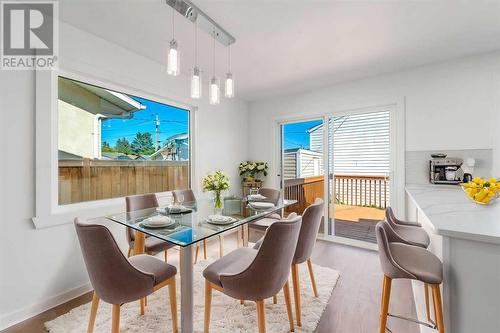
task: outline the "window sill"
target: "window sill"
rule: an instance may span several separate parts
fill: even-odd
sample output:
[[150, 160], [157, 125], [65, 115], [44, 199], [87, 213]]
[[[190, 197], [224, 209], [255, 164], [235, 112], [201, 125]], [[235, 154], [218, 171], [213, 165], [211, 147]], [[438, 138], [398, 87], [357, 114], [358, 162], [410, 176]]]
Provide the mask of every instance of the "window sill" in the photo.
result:
[[[78, 217], [85, 219], [90, 219], [99, 218], [125, 211], [125, 202], [124, 197], [110, 199], [85, 202], [54, 207], [50, 214], [33, 217], [32, 220], [36, 229], [43, 229], [73, 223], [74, 218]], [[162, 192], [157, 194], [160, 205], [165, 205], [172, 201], [172, 192]]]

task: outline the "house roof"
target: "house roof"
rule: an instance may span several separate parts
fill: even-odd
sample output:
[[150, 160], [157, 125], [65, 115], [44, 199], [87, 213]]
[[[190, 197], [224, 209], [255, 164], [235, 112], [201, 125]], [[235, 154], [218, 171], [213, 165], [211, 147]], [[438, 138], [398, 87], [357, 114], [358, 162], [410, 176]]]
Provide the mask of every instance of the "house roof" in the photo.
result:
[[322, 155], [322, 153], [321, 152], [313, 151], [309, 149], [299, 148], [290, 148], [292, 149], [287, 149], [283, 152], [286, 154], [287, 153], [295, 153], [300, 151], [302, 153], [317, 155]]
[[[130, 118], [134, 112], [142, 110], [146, 108], [146, 106], [125, 94], [80, 82], [64, 78], [59, 78], [59, 98], [64, 101], [93, 114], [100, 114], [107, 118]], [[96, 96], [97, 102], [93, 102], [81, 97], [89, 93]]]

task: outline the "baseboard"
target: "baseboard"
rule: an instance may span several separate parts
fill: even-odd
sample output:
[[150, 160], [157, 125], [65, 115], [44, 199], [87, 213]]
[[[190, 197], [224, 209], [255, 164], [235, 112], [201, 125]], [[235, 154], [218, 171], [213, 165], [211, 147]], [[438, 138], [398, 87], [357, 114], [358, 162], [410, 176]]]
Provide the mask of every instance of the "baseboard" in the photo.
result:
[[29, 305], [21, 309], [5, 314], [0, 315], [0, 330], [3, 330], [35, 316], [46, 311], [80, 296], [92, 290], [91, 282], [89, 282], [80, 286], [48, 298], [40, 302]]

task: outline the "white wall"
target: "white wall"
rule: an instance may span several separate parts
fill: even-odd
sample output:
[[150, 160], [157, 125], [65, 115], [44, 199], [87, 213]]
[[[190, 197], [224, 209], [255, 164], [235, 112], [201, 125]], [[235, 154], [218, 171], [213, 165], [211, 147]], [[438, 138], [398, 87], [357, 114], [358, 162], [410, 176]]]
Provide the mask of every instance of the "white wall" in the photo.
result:
[[[34, 229], [31, 219], [35, 214], [35, 77], [32, 71], [0, 71], [0, 109], [2, 113], [0, 124], [0, 138], [2, 162], [0, 166], [1, 239], [0, 244], [0, 329], [33, 315], [88, 289], [88, 278], [81, 256], [74, 229], [71, 224], [39, 230]], [[142, 57], [94, 36], [61, 23], [60, 28], [60, 50], [61, 68], [127, 88], [144, 91], [147, 95], [155, 95], [182, 103], [198, 106], [196, 121], [196, 146], [195, 165], [197, 176], [192, 185], [198, 185], [202, 176], [209, 172], [220, 168], [230, 175], [234, 193], [239, 193], [238, 163], [247, 159], [247, 104], [236, 99], [230, 102], [223, 100], [220, 106], [209, 106], [207, 96], [195, 103], [189, 97], [189, 77], [170, 77], [165, 74], [163, 65]], [[124, 247], [125, 237], [123, 229], [113, 226], [116, 236]]]
[[[386, 75], [336, 85], [314, 91], [287, 96], [281, 96], [271, 99], [250, 103], [250, 126], [249, 133], [252, 143], [249, 147], [249, 154], [251, 159], [275, 162], [275, 151], [271, 144], [275, 140], [273, 120], [308, 115], [317, 115], [333, 111], [344, 110], [363, 105], [367, 107], [401, 101], [406, 101], [406, 151], [432, 150], [495, 149], [500, 151], [500, 135], [495, 138], [494, 133], [498, 132], [500, 116], [494, 123], [495, 115], [499, 113], [500, 87], [500, 52], [431, 65]], [[275, 165], [270, 164], [270, 180], [276, 173]]]

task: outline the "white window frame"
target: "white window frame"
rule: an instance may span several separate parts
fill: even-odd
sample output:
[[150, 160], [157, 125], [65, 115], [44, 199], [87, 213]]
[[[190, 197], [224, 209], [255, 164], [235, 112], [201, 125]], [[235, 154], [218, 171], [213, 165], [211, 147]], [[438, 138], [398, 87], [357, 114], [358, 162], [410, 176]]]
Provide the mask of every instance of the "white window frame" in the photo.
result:
[[[59, 205], [58, 198], [58, 190], [59, 186], [58, 171], [58, 77], [61, 76], [132, 95], [184, 109], [189, 111], [189, 131], [190, 137], [189, 180], [191, 184], [195, 176], [195, 123], [197, 108], [189, 105], [166, 99], [160, 96], [143, 91], [124, 87], [109, 81], [60, 69], [51, 71], [43, 70], [36, 71], [35, 89], [36, 99], [36, 188], [36, 197], [35, 216], [31, 219], [37, 229], [72, 223], [76, 216], [87, 219], [100, 217], [124, 211], [125, 207], [123, 197], [76, 203], [64, 205]], [[160, 202], [165, 202], [171, 195], [171, 191], [157, 193]]]

